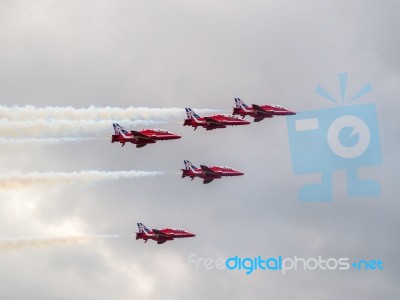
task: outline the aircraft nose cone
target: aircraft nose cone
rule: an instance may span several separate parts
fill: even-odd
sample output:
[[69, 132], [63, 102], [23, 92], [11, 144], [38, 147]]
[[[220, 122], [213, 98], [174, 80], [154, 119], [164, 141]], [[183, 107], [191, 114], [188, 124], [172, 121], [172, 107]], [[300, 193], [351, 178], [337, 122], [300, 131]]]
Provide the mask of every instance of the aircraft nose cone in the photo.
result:
[[174, 134], [173, 136], [172, 134], [172, 139], [179, 139], [182, 137], [179, 135]]
[[237, 172], [237, 175], [240, 176], [244, 175], [245, 174], [241, 172]]

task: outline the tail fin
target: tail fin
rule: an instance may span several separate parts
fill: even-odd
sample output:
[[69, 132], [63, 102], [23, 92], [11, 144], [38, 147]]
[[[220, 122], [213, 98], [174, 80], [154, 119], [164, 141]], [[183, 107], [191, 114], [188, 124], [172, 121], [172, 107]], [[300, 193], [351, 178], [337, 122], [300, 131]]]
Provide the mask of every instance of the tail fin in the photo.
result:
[[193, 165], [190, 161], [186, 160], [184, 160], [185, 168], [187, 170], [196, 171], [194, 170], [198, 168], [197, 167]]
[[185, 108], [188, 119], [198, 119], [201, 117], [195, 113], [191, 108]]
[[116, 123], [113, 123], [114, 131], [115, 131], [115, 135], [121, 135], [121, 132], [126, 135], [127, 134], [129, 133], [123, 128], [123, 127]]
[[235, 98], [236, 109], [237, 108], [248, 108], [248, 106], [239, 98]]
[[143, 223], [137, 223], [138, 228], [139, 232], [139, 233], [143, 233], [143, 234], [147, 235], [151, 232], [150, 231]]

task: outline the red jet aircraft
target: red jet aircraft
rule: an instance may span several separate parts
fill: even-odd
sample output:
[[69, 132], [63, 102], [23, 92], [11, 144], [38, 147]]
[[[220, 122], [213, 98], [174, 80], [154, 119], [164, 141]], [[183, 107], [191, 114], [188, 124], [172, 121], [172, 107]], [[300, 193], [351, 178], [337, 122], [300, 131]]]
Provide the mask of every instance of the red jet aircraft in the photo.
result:
[[182, 238], [193, 237], [196, 235], [194, 234], [186, 231], [182, 229], [172, 228], [164, 228], [160, 230], [155, 229], [149, 230], [145, 225], [141, 223], [137, 223], [138, 228], [139, 230], [140, 231], [136, 233], [136, 240], [139, 239], [143, 239], [145, 243], [150, 239], [158, 242], [156, 243], [158, 244], [162, 244], [166, 242], [166, 241], [173, 240], [177, 238]]
[[254, 122], [258, 122], [266, 118], [272, 118], [273, 116], [286, 115], [295, 115], [296, 113], [282, 106], [269, 104], [270, 105], [262, 105], [260, 106], [252, 103], [251, 107], [247, 106], [241, 99], [235, 98], [236, 107], [233, 108], [233, 115], [241, 115], [243, 119], [247, 115], [248, 115], [254, 118]]
[[251, 123], [233, 116], [221, 115], [216, 115], [205, 117], [201, 117], [194, 112], [191, 108], [186, 108], [187, 119], [185, 119], [183, 126], [193, 126], [195, 131], [199, 125], [207, 130], [211, 130], [219, 128], [226, 128], [227, 125], [231, 126], [238, 125], [247, 125]]
[[195, 167], [190, 161], [184, 159], [185, 169], [181, 169], [182, 171], [182, 178], [190, 177], [192, 181], [195, 177], [199, 177], [203, 179], [203, 184], [207, 184], [211, 182], [215, 179], [219, 179], [226, 176], [240, 176], [245, 174], [235, 170], [229, 167], [223, 166], [212, 166], [208, 167], [200, 164], [200, 168]]
[[147, 144], [154, 143], [158, 140], [164, 140], [179, 139], [182, 137], [165, 130], [157, 129], [147, 129], [139, 131], [132, 131], [128, 132], [118, 124], [114, 123], [113, 125], [115, 133], [112, 137], [111, 143], [117, 142], [121, 143], [123, 147], [127, 141], [128, 142], [136, 145], [136, 147], [139, 148], [146, 146]]

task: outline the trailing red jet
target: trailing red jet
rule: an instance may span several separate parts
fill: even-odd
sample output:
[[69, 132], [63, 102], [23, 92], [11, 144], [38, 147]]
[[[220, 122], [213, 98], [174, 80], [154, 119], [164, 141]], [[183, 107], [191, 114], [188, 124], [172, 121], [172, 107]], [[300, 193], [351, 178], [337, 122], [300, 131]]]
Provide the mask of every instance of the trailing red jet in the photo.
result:
[[235, 98], [236, 107], [233, 108], [233, 115], [239, 115], [243, 118], [248, 115], [254, 118], [254, 122], [258, 122], [266, 118], [271, 118], [274, 116], [291, 115], [295, 115], [296, 113], [287, 109], [283, 106], [270, 104], [266, 105], [262, 105], [260, 106], [252, 103], [251, 107], [247, 106], [241, 99]]
[[219, 128], [226, 128], [226, 126], [243, 125], [247, 125], [251, 123], [249, 122], [230, 115], [216, 115], [204, 117], [201, 117], [194, 112], [191, 108], [185, 108], [187, 116], [187, 119], [184, 120], [183, 126], [193, 126], [195, 131], [199, 125], [207, 130], [211, 130]]
[[139, 131], [132, 131], [128, 132], [121, 126], [119, 124], [113, 123], [115, 133], [112, 137], [111, 143], [117, 142], [121, 143], [123, 147], [127, 142], [129, 143], [136, 144], [136, 147], [139, 148], [146, 146], [147, 144], [154, 143], [158, 140], [163, 140], [180, 139], [181, 136], [172, 133], [166, 130], [158, 129], [146, 129]]
[[199, 177], [203, 179], [203, 184], [207, 184], [211, 182], [215, 179], [219, 179], [226, 176], [239, 176], [244, 175], [244, 173], [237, 171], [232, 168], [224, 166], [212, 166], [208, 167], [201, 164], [199, 169], [189, 161], [184, 159], [185, 169], [181, 169], [182, 171], [182, 178], [190, 177], [192, 181], [195, 177]]
[[182, 229], [172, 228], [164, 228], [160, 230], [155, 229], [149, 230], [145, 225], [141, 223], [137, 223], [138, 229], [140, 231], [136, 233], [136, 240], [141, 239], [143, 239], [145, 243], [150, 239], [158, 242], [156, 243], [158, 244], [162, 244], [166, 242], [166, 241], [173, 240], [177, 238], [182, 238], [193, 237], [196, 235], [194, 234], [186, 231]]

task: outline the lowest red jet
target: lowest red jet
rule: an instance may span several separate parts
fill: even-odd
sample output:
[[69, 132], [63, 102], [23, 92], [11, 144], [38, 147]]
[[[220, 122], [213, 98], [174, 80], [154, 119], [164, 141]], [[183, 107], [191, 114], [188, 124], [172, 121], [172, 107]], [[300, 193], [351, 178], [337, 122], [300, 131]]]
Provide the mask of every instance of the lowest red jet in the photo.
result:
[[137, 223], [138, 229], [140, 231], [136, 233], [136, 240], [139, 239], [143, 239], [145, 243], [150, 239], [151, 240], [157, 241], [157, 244], [162, 244], [166, 242], [166, 241], [173, 240], [177, 238], [182, 238], [193, 237], [196, 235], [194, 234], [186, 231], [182, 229], [172, 228], [164, 228], [160, 230], [155, 229], [149, 230], [145, 225], [141, 223]]
[[260, 106], [252, 103], [251, 107], [247, 106], [241, 99], [235, 98], [236, 107], [233, 108], [233, 115], [239, 115], [243, 118], [248, 115], [254, 118], [254, 122], [258, 122], [266, 118], [271, 118], [274, 116], [291, 115], [295, 115], [296, 113], [287, 109], [283, 106], [270, 104], [266, 105], [262, 105]]
[[190, 177], [192, 181], [195, 177], [199, 177], [203, 179], [203, 184], [207, 184], [211, 182], [215, 179], [219, 179], [226, 176], [239, 176], [244, 175], [244, 173], [237, 171], [232, 168], [224, 166], [212, 166], [208, 167], [201, 164], [199, 169], [189, 161], [184, 159], [185, 169], [181, 169], [182, 171], [182, 178]]
[[127, 132], [123, 127], [118, 124], [114, 123], [113, 125], [115, 133], [112, 137], [111, 143], [117, 142], [121, 143], [123, 147], [127, 142], [129, 143], [136, 144], [136, 147], [139, 148], [146, 146], [147, 144], [154, 143], [158, 140], [163, 140], [180, 139], [181, 136], [172, 133], [166, 130], [158, 129], [146, 129], [139, 131], [133, 131]]
[[193, 126], [195, 131], [199, 125], [207, 130], [211, 130], [219, 128], [226, 128], [226, 126], [243, 125], [247, 125], [251, 123], [249, 122], [230, 115], [216, 115], [205, 117], [201, 117], [194, 112], [191, 108], [185, 108], [187, 116], [187, 119], [184, 120], [183, 126]]

